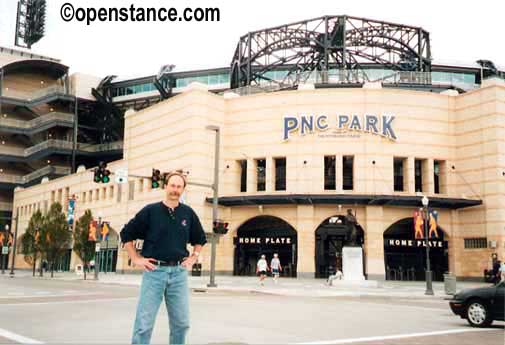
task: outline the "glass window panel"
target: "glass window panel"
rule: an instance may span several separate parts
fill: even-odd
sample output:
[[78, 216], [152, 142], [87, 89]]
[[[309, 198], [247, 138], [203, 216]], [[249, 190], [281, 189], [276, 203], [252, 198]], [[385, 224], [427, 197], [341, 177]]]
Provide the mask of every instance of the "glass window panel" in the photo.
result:
[[218, 84], [218, 81], [219, 79], [217, 75], [213, 75], [209, 76], [209, 85], [214, 85]]

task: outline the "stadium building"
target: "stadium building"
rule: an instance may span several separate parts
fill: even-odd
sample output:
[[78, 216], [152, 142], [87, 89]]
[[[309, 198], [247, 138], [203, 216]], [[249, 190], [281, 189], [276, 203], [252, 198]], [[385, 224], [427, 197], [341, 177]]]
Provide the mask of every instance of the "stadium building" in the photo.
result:
[[[58, 200], [67, 209], [69, 198], [76, 197], [75, 211], [77, 219], [87, 208], [111, 226], [111, 237], [101, 245], [100, 270], [122, 272], [133, 270], [116, 234], [140, 208], [163, 197], [163, 190], [151, 188], [151, 169], [188, 171], [191, 183], [183, 200], [196, 210], [210, 233], [212, 226], [212, 190], [200, 185], [212, 183], [215, 133], [206, 127], [219, 126], [219, 217], [229, 223], [229, 233], [221, 237], [217, 246], [217, 271], [224, 274], [253, 275], [258, 255], [279, 253], [285, 276], [324, 278], [342, 266], [342, 249], [349, 243], [348, 212], [357, 219], [357, 243], [363, 250], [365, 276], [370, 279], [424, 280], [426, 245], [430, 246], [430, 257], [435, 280], [442, 280], [444, 272], [452, 272], [460, 278], [478, 279], [490, 265], [493, 252], [505, 259], [505, 72], [487, 59], [468, 64], [442, 63], [432, 59], [429, 34], [421, 28], [349, 16], [328, 16], [248, 33], [240, 38], [229, 68], [176, 72], [173, 65], [163, 66], [156, 75], [133, 79], [110, 76], [100, 79], [70, 72], [59, 61], [8, 49], [0, 49], [1, 112], [0, 183], [2, 187], [1, 206], [5, 216], [17, 217], [18, 237], [24, 232], [32, 214]], [[422, 196], [427, 196], [434, 217], [429, 240], [415, 237], [415, 216], [420, 209]], [[112, 172], [128, 170], [128, 183], [94, 184], [92, 169], [103, 159]], [[67, 256], [57, 265], [60, 270], [71, 270], [80, 262], [69, 247]], [[210, 246], [205, 247], [203, 258], [204, 271], [209, 269]], [[16, 267], [28, 267], [20, 253], [16, 258]]]

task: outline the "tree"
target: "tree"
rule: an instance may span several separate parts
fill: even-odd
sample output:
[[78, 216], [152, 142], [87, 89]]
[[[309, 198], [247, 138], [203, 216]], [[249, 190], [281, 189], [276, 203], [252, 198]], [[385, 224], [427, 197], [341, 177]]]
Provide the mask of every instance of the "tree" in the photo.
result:
[[56, 202], [51, 205], [48, 213], [42, 218], [44, 219], [43, 224], [42, 231], [40, 235], [40, 242], [41, 250], [45, 255], [51, 268], [51, 277], [54, 277], [54, 266], [59, 259], [64, 255], [65, 251], [71, 248], [71, 242], [72, 238], [65, 215], [62, 211], [62, 207], [60, 203]]
[[37, 240], [37, 231], [42, 231], [43, 221], [43, 216], [39, 209], [31, 217], [29, 222], [28, 227], [25, 232], [21, 237], [20, 246], [20, 250], [24, 255], [24, 261], [33, 266], [33, 276], [35, 276], [36, 262], [38, 257], [40, 253], [40, 249], [39, 244]]
[[93, 258], [95, 254], [95, 242], [88, 241], [89, 226], [93, 219], [91, 211], [89, 209], [85, 211], [83, 216], [79, 218], [75, 225], [74, 236], [74, 244], [73, 249], [78, 257], [80, 258], [83, 263], [84, 267], [84, 280], [86, 280], [86, 271], [89, 266], [89, 263]]

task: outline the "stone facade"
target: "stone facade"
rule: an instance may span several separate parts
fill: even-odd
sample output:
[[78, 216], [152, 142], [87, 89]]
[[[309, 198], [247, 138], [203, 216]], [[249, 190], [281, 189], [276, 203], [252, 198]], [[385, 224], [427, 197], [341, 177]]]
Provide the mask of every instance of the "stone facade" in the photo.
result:
[[[414, 173], [414, 159], [423, 159], [423, 195], [433, 198], [483, 200], [481, 205], [457, 209], [439, 208], [439, 224], [448, 242], [449, 270], [460, 277], [481, 277], [483, 269], [491, 266], [491, 254], [495, 252], [505, 259], [505, 83], [496, 80], [487, 82], [479, 89], [459, 95], [449, 91], [441, 94], [401, 89], [364, 88], [314, 89], [268, 93], [245, 96], [210, 94], [202, 85], [193, 84], [183, 93], [139, 112], [126, 112], [124, 159], [108, 164], [111, 171], [121, 168], [127, 169], [130, 175], [146, 177], [130, 177], [129, 183], [121, 186], [111, 183], [105, 185], [92, 183], [93, 172], [89, 170], [16, 191], [13, 210], [19, 217], [19, 236], [24, 231], [34, 210], [54, 201], [65, 203], [69, 196], [77, 195], [76, 218], [89, 208], [96, 215], [100, 209], [103, 217], [117, 232], [143, 205], [163, 199], [163, 190], [151, 190], [149, 178], [154, 167], [164, 171], [183, 169], [189, 172], [189, 182], [212, 184], [214, 155], [214, 132], [205, 129], [208, 124], [221, 127], [220, 197], [276, 195], [336, 195], [415, 196]], [[360, 205], [295, 204], [219, 206], [219, 217], [229, 222], [229, 233], [220, 239], [217, 249], [217, 272], [232, 273], [234, 263], [234, 238], [239, 227], [248, 220], [259, 215], [275, 216], [287, 222], [298, 232], [297, 276], [315, 276], [315, 230], [328, 217], [343, 215], [349, 207], [356, 211], [358, 220], [365, 233], [364, 249], [368, 276], [383, 279], [385, 274], [383, 234], [388, 227], [399, 220], [412, 217], [413, 211], [420, 206]], [[368, 131], [336, 132], [332, 126], [324, 131], [292, 131], [288, 140], [283, 140], [285, 117], [317, 116], [325, 114], [330, 119], [342, 114], [355, 115], [394, 116], [393, 124], [396, 140]], [[191, 185], [187, 187], [186, 200], [200, 216], [206, 231], [211, 231], [212, 207], [205, 199], [213, 196], [209, 188]], [[324, 190], [324, 158], [327, 154], [336, 156], [336, 190]], [[354, 155], [354, 190], [343, 190], [341, 156]], [[395, 192], [393, 186], [393, 161], [395, 157], [405, 158], [405, 192]], [[274, 158], [286, 157], [286, 191], [275, 191]], [[256, 187], [255, 159], [266, 159], [266, 191], [257, 192]], [[493, 246], [481, 249], [464, 249], [464, 238], [485, 238]], [[240, 192], [240, 160], [247, 160], [247, 192]], [[117, 272], [131, 270], [125, 251], [120, 250], [117, 263]], [[440, 162], [440, 191], [436, 195], [433, 168], [435, 159]], [[210, 244], [203, 251], [204, 270], [208, 270], [210, 262]], [[17, 267], [26, 266], [21, 253], [16, 259]], [[74, 256], [71, 267], [79, 262]]]

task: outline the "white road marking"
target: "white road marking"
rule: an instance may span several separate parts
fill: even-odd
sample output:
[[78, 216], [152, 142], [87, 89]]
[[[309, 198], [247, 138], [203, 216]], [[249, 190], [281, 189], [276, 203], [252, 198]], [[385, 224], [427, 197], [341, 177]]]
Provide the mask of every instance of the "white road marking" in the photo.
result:
[[322, 344], [320, 345], [331, 344], [345, 344], [361, 342], [390, 340], [407, 338], [440, 335], [470, 332], [489, 331], [493, 331], [497, 329], [490, 329], [468, 328], [464, 328], [462, 329], [455, 329], [439, 331], [419, 333], [402, 334], [396, 335], [382, 336], [378, 336], [358, 338], [338, 339], [334, 340], [322, 341], [299, 343], [295, 344], [303, 345]]
[[43, 342], [19, 335], [9, 331], [0, 328], [0, 337], [6, 338], [22, 344], [44, 344]]
[[0, 300], [3, 299], [8, 299], [17, 298], [15, 299], [24, 298], [36, 298], [55, 297], [77, 297], [95, 295], [99, 295], [99, 293], [95, 293], [89, 292], [91, 293], [70, 294], [52, 294], [49, 292], [35, 292], [35, 294], [33, 295], [15, 295], [4, 296], [0, 296]]
[[76, 304], [80, 303], [101, 302], [121, 301], [128, 300], [138, 300], [138, 297], [128, 297], [124, 298], [101, 299], [79, 300], [67, 301], [63, 301], [41, 302], [36, 302], [30, 303], [32, 302], [24, 303], [5, 303], [7, 304], [0, 303], [1, 308], [2, 307], [7, 306], [24, 306], [41, 305], [64, 304]]

